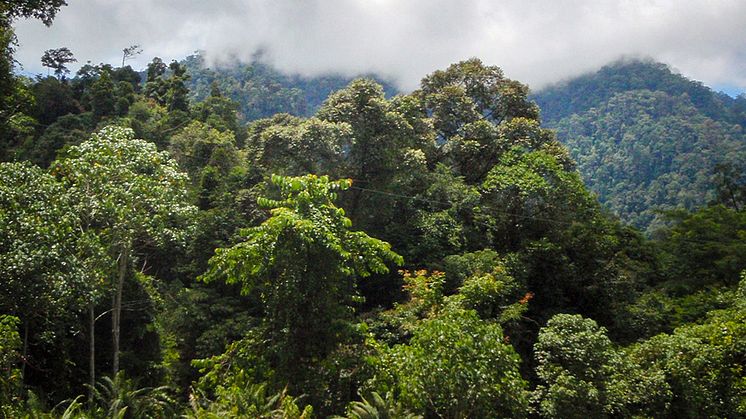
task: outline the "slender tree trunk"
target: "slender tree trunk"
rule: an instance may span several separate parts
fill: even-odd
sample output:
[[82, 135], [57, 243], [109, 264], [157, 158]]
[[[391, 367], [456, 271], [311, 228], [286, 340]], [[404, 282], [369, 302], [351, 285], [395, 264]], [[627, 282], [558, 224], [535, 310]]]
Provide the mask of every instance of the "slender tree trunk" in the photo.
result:
[[119, 365], [119, 343], [118, 328], [119, 322], [117, 317], [118, 313], [116, 309], [117, 305], [117, 298], [116, 296], [117, 290], [112, 296], [112, 307], [111, 311], [112, 331], [112, 369], [115, 376], [118, 371]]
[[92, 302], [89, 306], [89, 376], [89, 403], [93, 403], [94, 394], [95, 378], [95, 322], [94, 305]]
[[28, 338], [29, 330], [28, 319], [24, 319], [24, 337], [22, 355], [22, 368], [21, 372], [22, 382], [25, 382], [25, 372], [27, 360], [28, 346]]
[[120, 340], [120, 327], [122, 300], [122, 296], [124, 280], [126, 276], [129, 263], [130, 243], [126, 242], [122, 248], [119, 257], [118, 275], [115, 292], [113, 299], [112, 324], [113, 346], [113, 375], [116, 375], [119, 370]]

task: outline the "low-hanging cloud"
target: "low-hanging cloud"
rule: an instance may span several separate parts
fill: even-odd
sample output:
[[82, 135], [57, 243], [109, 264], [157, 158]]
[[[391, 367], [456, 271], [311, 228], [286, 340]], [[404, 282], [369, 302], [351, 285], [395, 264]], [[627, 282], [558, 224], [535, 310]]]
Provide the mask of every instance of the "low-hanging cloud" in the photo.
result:
[[143, 45], [144, 54], [128, 64], [141, 69], [155, 55], [167, 60], [180, 58], [202, 49], [212, 65], [229, 64], [234, 60], [249, 61], [260, 51], [262, 59], [284, 71], [308, 76], [332, 72], [348, 75], [373, 72], [396, 82], [404, 90], [415, 88], [422, 76], [457, 61], [474, 56], [503, 68], [507, 75], [537, 88], [594, 69], [622, 56], [646, 56], [668, 63], [686, 75], [712, 85], [746, 89], [746, 1], [629, 0], [625, 1], [563, 0], [527, 2], [520, 0], [213, 0], [69, 0], [70, 5], [62, 9], [50, 29], [35, 21], [17, 21], [16, 30], [21, 46], [15, 55], [27, 71], [42, 72], [39, 59], [44, 50], [67, 45], [81, 61], [121, 63], [121, 49], [135, 43]]

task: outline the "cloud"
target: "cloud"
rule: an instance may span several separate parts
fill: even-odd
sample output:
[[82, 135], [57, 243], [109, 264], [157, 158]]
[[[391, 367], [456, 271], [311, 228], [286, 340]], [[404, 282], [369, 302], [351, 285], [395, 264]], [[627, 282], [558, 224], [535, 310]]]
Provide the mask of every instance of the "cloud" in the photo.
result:
[[746, 90], [746, 2], [739, 0], [686, 1], [680, 0], [637, 0], [615, 1], [591, 0], [552, 0], [529, 2], [518, 0], [234, 0], [125, 0], [74, 0], [60, 12], [51, 29], [35, 21], [18, 21], [16, 27], [21, 46], [16, 55], [27, 71], [42, 72], [38, 59], [45, 49], [68, 46], [81, 61], [121, 63], [121, 49], [137, 42], [146, 50], [132, 65], [141, 68], [155, 55], [167, 60], [183, 58], [197, 50], [204, 50], [212, 64], [229, 63], [235, 59], [248, 61], [260, 50], [265, 60], [285, 71], [309, 76], [332, 72], [348, 75], [373, 72], [396, 81], [402, 89], [413, 89], [424, 75], [457, 61], [474, 56], [503, 68], [506, 74], [535, 88], [592, 70], [622, 56], [647, 56], [669, 64], [685, 75], [712, 85], [727, 85]]

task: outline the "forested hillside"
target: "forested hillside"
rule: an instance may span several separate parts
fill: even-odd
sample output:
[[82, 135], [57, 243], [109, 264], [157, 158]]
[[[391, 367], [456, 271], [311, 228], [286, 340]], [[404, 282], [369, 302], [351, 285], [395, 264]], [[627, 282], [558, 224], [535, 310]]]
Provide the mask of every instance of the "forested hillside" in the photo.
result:
[[[314, 77], [289, 76], [262, 62], [259, 55], [250, 65], [238, 62], [229, 65], [225, 64], [209, 69], [202, 56], [198, 54], [186, 58], [182, 63], [190, 76], [187, 82], [191, 100], [201, 101], [208, 97], [214, 86], [218, 88], [228, 97], [238, 104], [238, 120], [244, 123], [271, 116], [277, 113], [287, 113], [297, 116], [309, 117], [315, 113], [329, 94], [346, 86], [353, 79], [334, 75]], [[380, 80], [389, 96], [396, 94], [396, 88]]]
[[746, 95], [734, 99], [674, 73], [664, 64], [645, 61], [624, 61], [604, 67], [599, 71], [538, 92], [534, 97], [542, 110], [543, 120], [546, 126], [557, 130], [558, 138], [568, 147], [587, 185], [598, 194], [600, 201], [626, 221], [651, 232], [665, 224], [666, 216], [660, 211], [678, 208], [695, 209], [712, 201], [725, 176], [734, 173], [743, 173], [746, 166]]
[[[0, 348], [0, 413], [1, 417], [130, 418], [312, 418], [443, 418], [502, 417], [587, 418], [628, 417], [685, 418], [746, 417], [746, 181], [732, 165], [698, 183], [712, 199], [696, 211], [670, 211], [667, 224], [652, 239], [605, 210], [585, 184], [569, 151], [540, 121], [540, 108], [527, 97], [528, 87], [473, 57], [424, 76], [414, 93], [389, 97], [377, 81], [359, 78], [331, 93], [315, 111], [270, 114], [230, 99], [229, 77], [154, 58], [143, 75], [129, 67], [87, 64], [70, 77], [64, 62], [53, 62], [56, 75], [29, 79], [13, 74], [12, 20], [23, 16], [51, 21], [62, 2], [45, 1], [0, 8], [3, 49], [0, 79]], [[603, 102], [631, 113], [669, 115], [668, 128], [692, 134], [699, 149], [712, 145], [696, 137], [700, 123], [733, 136], [742, 135], [731, 123], [701, 115], [693, 102], [662, 93], [638, 91]], [[237, 91], [262, 91], [261, 77], [236, 80]], [[245, 126], [239, 117], [243, 105], [260, 118]], [[689, 156], [695, 152], [674, 143], [671, 151]], [[599, 115], [599, 125], [618, 123], [610, 116]], [[270, 72], [255, 64], [240, 71]]]

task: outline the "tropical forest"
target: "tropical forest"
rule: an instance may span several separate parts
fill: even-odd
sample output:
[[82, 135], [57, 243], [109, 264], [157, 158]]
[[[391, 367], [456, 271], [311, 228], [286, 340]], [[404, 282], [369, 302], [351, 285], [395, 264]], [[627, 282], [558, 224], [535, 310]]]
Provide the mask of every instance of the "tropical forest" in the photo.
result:
[[0, 417], [8, 418], [653, 418], [746, 418], [746, 94], [723, 93], [650, 57], [624, 57], [537, 88], [513, 78], [495, 62], [466, 53], [422, 74], [411, 89], [379, 70], [310, 74], [281, 70], [263, 50], [230, 65], [216, 65], [205, 50], [168, 60], [148, 53], [148, 44], [107, 45], [117, 59], [99, 64], [73, 52], [72, 40], [52, 39], [58, 45], [36, 56], [44, 71], [33, 75], [19, 62], [25, 41], [15, 26], [24, 21], [54, 28], [77, 0], [17, 0], [0, 2]]

